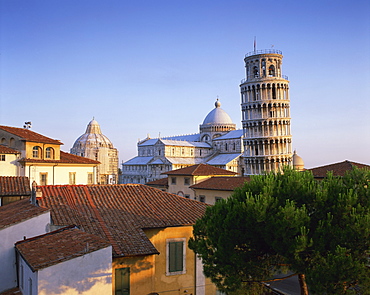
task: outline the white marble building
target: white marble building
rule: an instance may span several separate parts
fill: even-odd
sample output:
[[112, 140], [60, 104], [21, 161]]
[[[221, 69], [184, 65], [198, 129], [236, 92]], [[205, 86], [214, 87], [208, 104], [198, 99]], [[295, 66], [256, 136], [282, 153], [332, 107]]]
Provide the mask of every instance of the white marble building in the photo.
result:
[[200, 127], [199, 133], [188, 135], [184, 135], [161, 138], [147, 138], [138, 142], [138, 155], [122, 164], [122, 172], [121, 183], [144, 183], [165, 177], [167, 176], [161, 173], [197, 164], [204, 163], [238, 173], [242, 175], [244, 170], [241, 156], [244, 152], [243, 143], [243, 130], [236, 130], [236, 126], [232, 121], [230, 117], [221, 107], [221, 103], [218, 99], [215, 104], [215, 108], [206, 116]]
[[97, 166], [96, 183], [101, 184], [113, 184], [117, 183], [118, 179], [118, 152], [116, 148], [114, 148], [112, 142], [103, 134], [102, 134], [100, 126], [97, 121], [94, 119], [89, 122], [89, 123], [84, 134], [79, 137], [75, 142], [72, 148], [70, 149], [70, 153], [79, 156], [85, 157], [94, 160], [99, 161], [101, 164]]

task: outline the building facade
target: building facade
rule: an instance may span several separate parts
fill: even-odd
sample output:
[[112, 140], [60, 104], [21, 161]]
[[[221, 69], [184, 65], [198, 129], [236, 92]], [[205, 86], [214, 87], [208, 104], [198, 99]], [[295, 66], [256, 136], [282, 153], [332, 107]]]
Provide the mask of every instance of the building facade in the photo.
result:
[[122, 175], [120, 181], [122, 183], [139, 183], [143, 184], [152, 181], [165, 177], [164, 172], [166, 172], [202, 163], [207, 164], [234, 172], [240, 175], [244, 173], [243, 162], [241, 158], [243, 154], [243, 130], [237, 130], [229, 115], [222, 108], [218, 98], [215, 104], [215, 108], [208, 113], [203, 122], [199, 127], [199, 133], [188, 135], [176, 136], [160, 138], [147, 138], [138, 142], [138, 155], [122, 164]]
[[98, 161], [101, 163], [97, 168], [96, 183], [101, 184], [113, 184], [117, 183], [118, 179], [118, 152], [111, 142], [106, 136], [102, 134], [100, 126], [97, 121], [94, 119], [89, 122], [86, 129], [86, 132], [78, 138], [75, 142], [73, 146], [70, 150], [70, 153], [79, 156], [88, 158], [94, 160]]
[[284, 166], [292, 166], [292, 138], [290, 128], [290, 108], [289, 85], [288, 77], [282, 74], [282, 52], [278, 50], [256, 50], [247, 54], [244, 59], [246, 71], [246, 78], [242, 80], [240, 87], [241, 97], [242, 122], [244, 134], [244, 158], [247, 175], [256, 174], [260, 174], [271, 171], [279, 171]]
[[[77, 184], [95, 184], [96, 172], [100, 162], [71, 154], [61, 151], [60, 147], [63, 143], [58, 140], [53, 139], [32, 131], [26, 128], [21, 128], [6, 126], [0, 126], [0, 140], [1, 144], [0, 153], [2, 159], [5, 159], [0, 167], [4, 165], [6, 173], [1, 173], [2, 176], [24, 176], [28, 178], [31, 183], [35, 182], [40, 185]], [[11, 175], [3, 175], [7, 173]]]

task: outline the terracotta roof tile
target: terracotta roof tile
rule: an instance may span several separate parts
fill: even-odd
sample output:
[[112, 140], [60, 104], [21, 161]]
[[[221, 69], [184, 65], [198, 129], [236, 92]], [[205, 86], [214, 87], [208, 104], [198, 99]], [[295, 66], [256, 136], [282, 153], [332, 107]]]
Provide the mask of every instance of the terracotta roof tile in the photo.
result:
[[196, 164], [198, 165], [194, 165], [187, 167], [162, 173], [162, 174], [173, 175], [194, 175], [198, 176], [217, 175], [236, 175], [237, 173], [205, 164]]
[[167, 186], [168, 184], [168, 177], [164, 177], [166, 178], [161, 178], [153, 181], [147, 182], [146, 185], [154, 185]]
[[18, 251], [27, 262], [32, 269], [34, 271], [49, 267], [58, 263], [72, 259], [110, 246], [110, 244], [98, 236], [83, 232], [74, 226], [70, 226], [39, 236], [17, 242], [15, 246]]
[[157, 250], [146, 236], [143, 228], [161, 228], [194, 224], [196, 220], [204, 214], [207, 205], [203, 203], [177, 196], [145, 185], [133, 184], [125, 185], [91, 185], [61, 186], [40, 186], [43, 196], [38, 199], [39, 204], [46, 208], [50, 208], [53, 224], [61, 226], [76, 224], [86, 232], [97, 235], [110, 242], [112, 246], [114, 256], [128, 256], [158, 254]]
[[370, 165], [363, 164], [350, 161], [346, 160], [346, 161], [341, 162], [322, 166], [306, 170], [311, 171], [316, 178], [322, 178], [326, 177], [327, 172], [332, 171], [334, 176], [344, 176], [345, 172], [353, 169], [353, 167], [370, 169]]
[[22, 138], [24, 140], [34, 142], [40, 142], [45, 143], [62, 145], [63, 143], [58, 140], [52, 139], [32, 131], [28, 129], [15, 127], [3, 126], [0, 125], [0, 129], [15, 135]]
[[20, 152], [16, 150], [3, 145], [0, 145], [0, 154], [20, 154]]
[[30, 196], [31, 194], [30, 183], [28, 177], [18, 176], [0, 176], [0, 196]]
[[35, 163], [60, 163], [81, 164], [100, 164], [100, 162], [87, 158], [60, 151], [60, 160], [47, 160], [43, 159], [23, 158], [19, 160], [20, 162]]
[[195, 189], [215, 190], [232, 191], [238, 187], [242, 186], [245, 182], [249, 182], [250, 181], [250, 177], [212, 177], [199, 183], [190, 186], [190, 188]]
[[24, 199], [22, 200], [13, 202], [4, 206], [0, 206], [0, 229], [5, 228], [32, 218], [43, 214], [49, 211], [47, 208], [42, 208], [31, 204], [29, 199]]

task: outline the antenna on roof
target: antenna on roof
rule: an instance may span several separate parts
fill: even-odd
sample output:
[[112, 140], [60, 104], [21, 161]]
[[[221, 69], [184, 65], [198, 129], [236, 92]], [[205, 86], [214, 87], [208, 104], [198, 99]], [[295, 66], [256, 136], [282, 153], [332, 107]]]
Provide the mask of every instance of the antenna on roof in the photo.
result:
[[28, 129], [29, 129], [33, 126], [32, 125], [31, 121], [27, 121], [29, 122], [25, 122], [23, 128]]

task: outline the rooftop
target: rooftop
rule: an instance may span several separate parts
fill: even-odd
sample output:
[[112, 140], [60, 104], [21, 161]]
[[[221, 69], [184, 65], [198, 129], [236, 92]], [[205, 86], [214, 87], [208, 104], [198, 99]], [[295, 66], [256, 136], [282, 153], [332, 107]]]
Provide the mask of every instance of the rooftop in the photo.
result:
[[336, 176], [344, 176], [346, 172], [347, 171], [351, 170], [355, 167], [360, 168], [370, 169], [370, 165], [363, 164], [345, 160], [346, 161], [326, 165], [314, 168], [308, 169], [307, 170], [312, 172], [315, 178], [322, 178], [326, 177], [327, 172], [331, 171]]
[[31, 163], [58, 163], [79, 164], [100, 164], [100, 162], [87, 158], [60, 151], [60, 160], [52, 160], [54, 159], [47, 160], [43, 159], [23, 158], [18, 161], [21, 161]]
[[1, 229], [20, 223], [24, 221], [43, 214], [49, 211], [47, 208], [42, 208], [31, 204], [29, 198], [23, 200], [17, 201], [0, 207], [0, 229]]
[[165, 172], [161, 174], [174, 175], [193, 175], [200, 176], [217, 175], [221, 176], [222, 175], [236, 175], [237, 173], [205, 164], [198, 164], [196, 165], [195, 165], [179, 169], [166, 172]]
[[85, 232], [99, 236], [109, 242], [112, 246], [114, 256], [129, 256], [158, 254], [157, 250], [145, 234], [144, 229], [149, 228], [161, 228], [178, 226], [193, 225], [197, 219], [203, 215], [207, 206], [206, 204], [191, 200], [144, 185], [134, 184], [124, 185], [88, 185], [40, 186], [43, 197], [37, 199], [41, 207], [50, 208], [54, 225], [63, 226], [75, 224]]
[[52, 139], [48, 137], [44, 136], [40, 134], [24, 128], [19, 128], [15, 127], [3, 126], [0, 125], [0, 129], [17, 136], [26, 141], [36, 142], [61, 145], [64, 144], [58, 140]]
[[20, 152], [16, 150], [3, 145], [0, 145], [0, 154], [19, 154]]
[[16, 248], [32, 269], [34, 271], [46, 268], [64, 261], [70, 260], [101, 249], [109, 247], [110, 245], [107, 241], [95, 235], [83, 232], [74, 226], [69, 226], [46, 234], [20, 241], [15, 244]]
[[0, 196], [29, 196], [31, 195], [30, 184], [28, 177], [20, 176], [0, 176]]
[[190, 188], [195, 189], [215, 190], [228, 191], [232, 191], [237, 188], [242, 186], [245, 182], [249, 182], [250, 181], [250, 177], [211, 177], [211, 178], [190, 186]]

